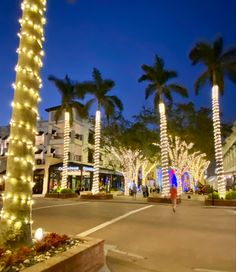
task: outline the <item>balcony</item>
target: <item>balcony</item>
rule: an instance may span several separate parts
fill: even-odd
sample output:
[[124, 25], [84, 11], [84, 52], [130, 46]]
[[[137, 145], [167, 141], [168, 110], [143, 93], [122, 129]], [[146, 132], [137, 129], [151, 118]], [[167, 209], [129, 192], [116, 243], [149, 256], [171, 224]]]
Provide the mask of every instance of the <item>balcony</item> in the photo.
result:
[[36, 165], [44, 165], [45, 164], [45, 160], [43, 159], [36, 159], [35, 161]]

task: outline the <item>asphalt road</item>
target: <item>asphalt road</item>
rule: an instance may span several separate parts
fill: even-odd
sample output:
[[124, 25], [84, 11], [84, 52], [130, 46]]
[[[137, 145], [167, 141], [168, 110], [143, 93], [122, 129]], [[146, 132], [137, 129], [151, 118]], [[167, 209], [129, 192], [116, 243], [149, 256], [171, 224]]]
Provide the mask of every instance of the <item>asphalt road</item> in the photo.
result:
[[102, 268], [100, 272], [189, 272], [236, 272], [236, 214], [235, 209], [211, 208], [205, 208], [199, 205], [183, 204], [179, 205], [175, 214], [168, 205], [130, 202], [114, 202], [110, 201], [98, 202], [71, 200], [40, 199], [36, 199], [33, 208], [33, 229], [41, 227], [46, 231], [72, 235], [90, 236], [105, 240], [106, 266]]

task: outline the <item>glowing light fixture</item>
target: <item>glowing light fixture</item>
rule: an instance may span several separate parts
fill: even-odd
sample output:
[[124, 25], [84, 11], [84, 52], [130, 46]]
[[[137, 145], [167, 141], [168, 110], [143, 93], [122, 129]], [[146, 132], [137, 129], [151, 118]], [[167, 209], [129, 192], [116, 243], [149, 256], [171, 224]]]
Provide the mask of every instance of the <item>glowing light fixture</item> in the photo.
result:
[[37, 228], [39, 229], [36, 229], [34, 236], [34, 237], [37, 241], [41, 241], [42, 240], [44, 236], [44, 232], [42, 228]]

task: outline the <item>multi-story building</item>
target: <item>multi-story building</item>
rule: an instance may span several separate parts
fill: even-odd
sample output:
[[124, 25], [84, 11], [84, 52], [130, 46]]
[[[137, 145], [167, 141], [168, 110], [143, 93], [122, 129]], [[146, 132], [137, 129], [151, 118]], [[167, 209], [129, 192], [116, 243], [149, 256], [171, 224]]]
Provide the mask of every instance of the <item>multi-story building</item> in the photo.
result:
[[[55, 118], [55, 113], [59, 106], [46, 109], [48, 113], [48, 121], [37, 121], [38, 134], [36, 135], [35, 144], [36, 149], [35, 154], [34, 186], [33, 193], [40, 194], [44, 194], [60, 186], [62, 170], [64, 133], [64, 123], [63, 114], [56, 123]], [[70, 129], [70, 142], [68, 158], [69, 158], [68, 167], [68, 186], [75, 191], [78, 187], [82, 190], [90, 190], [92, 184], [93, 170], [94, 137], [94, 129], [93, 120], [85, 119], [81, 119], [74, 107], [73, 109], [73, 123]], [[3, 178], [6, 171], [6, 155], [8, 147], [9, 127], [2, 127], [0, 130], [0, 176], [0, 185], [3, 184], [4, 179]], [[101, 155], [100, 181], [103, 186], [108, 180], [111, 181], [111, 186], [116, 187], [121, 187], [121, 176], [119, 173], [108, 167], [105, 168], [105, 164]]]
[[226, 181], [226, 183], [227, 189], [234, 188], [236, 189], [236, 121], [235, 121], [232, 128], [232, 133], [226, 138], [225, 143], [223, 147], [223, 158], [224, 170]]

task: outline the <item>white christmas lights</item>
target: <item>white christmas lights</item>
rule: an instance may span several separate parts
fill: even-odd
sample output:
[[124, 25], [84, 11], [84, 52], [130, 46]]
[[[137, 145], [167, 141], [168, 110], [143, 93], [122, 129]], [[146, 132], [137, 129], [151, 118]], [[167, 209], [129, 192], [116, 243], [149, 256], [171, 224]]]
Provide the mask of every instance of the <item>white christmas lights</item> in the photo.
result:
[[160, 138], [161, 154], [161, 158], [162, 178], [162, 196], [164, 197], [168, 196], [169, 192], [169, 184], [168, 165], [168, 145], [167, 126], [167, 122], [165, 112], [165, 107], [164, 103], [161, 102], [159, 105], [160, 119]]
[[95, 143], [94, 162], [94, 167], [93, 180], [92, 189], [92, 193], [95, 194], [99, 192], [99, 177], [100, 159], [100, 132], [101, 126], [100, 122], [101, 116], [100, 110], [98, 110], [96, 111], [95, 122]]
[[215, 84], [212, 88], [212, 103], [213, 119], [214, 139], [215, 152], [216, 170], [217, 181], [218, 187], [218, 191], [221, 197], [225, 197], [226, 188], [225, 183], [224, 177], [223, 160], [222, 150], [221, 133], [220, 117], [219, 100], [219, 87]]
[[10, 124], [11, 128], [10, 132], [8, 153], [7, 158], [7, 171], [5, 183], [5, 193], [3, 197], [3, 208], [1, 212], [1, 221], [11, 228], [20, 229], [23, 236], [31, 232], [31, 226], [32, 222], [31, 217], [32, 195], [34, 160], [34, 145], [36, 129], [36, 120], [38, 113], [38, 104], [39, 96], [38, 91], [41, 86], [41, 80], [39, 74], [42, 63], [41, 59], [43, 55], [42, 47], [42, 43], [44, 39], [43, 34], [43, 26], [46, 21], [43, 15], [45, 11], [46, 0], [23, 0], [21, 6], [23, 13], [20, 21], [21, 27], [19, 36], [20, 40], [19, 47], [17, 50], [18, 56], [18, 62], [15, 69], [16, 73], [16, 80], [13, 85], [14, 91], [14, 100], [12, 103], [12, 118]]
[[69, 137], [70, 129], [70, 114], [69, 112], [65, 112], [64, 119], [64, 143], [63, 162], [62, 179], [61, 188], [67, 188], [67, 184], [68, 170], [68, 155], [69, 151], [70, 135]]

